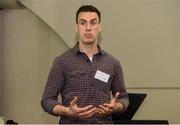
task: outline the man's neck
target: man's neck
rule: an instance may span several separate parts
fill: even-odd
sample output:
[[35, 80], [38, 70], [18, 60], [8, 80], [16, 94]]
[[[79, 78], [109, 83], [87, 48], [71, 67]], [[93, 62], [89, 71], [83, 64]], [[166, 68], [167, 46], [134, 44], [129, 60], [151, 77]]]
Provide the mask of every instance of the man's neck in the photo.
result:
[[96, 52], [97, 54], [99, 50], [96, 42], [91, 44], [85, 44], [81, 42], [79, 44], [79, 48], [81, 52], [83, 52], [89, 57], [93, 57], [94, 54], [95, 56]]

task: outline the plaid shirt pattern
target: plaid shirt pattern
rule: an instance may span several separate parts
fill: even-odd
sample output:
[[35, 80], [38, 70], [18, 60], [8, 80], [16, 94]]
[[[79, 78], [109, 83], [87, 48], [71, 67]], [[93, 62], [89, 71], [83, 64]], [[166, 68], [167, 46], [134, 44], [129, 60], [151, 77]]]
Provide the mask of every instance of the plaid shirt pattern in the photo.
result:
[[[97, 106], [104, 103], [109, 103], [111, 99], [111, 91], [114, 96], [116, 92], [120, 92], [119, 100], [123, 105], [125, 111], [128, 106], [129, 102], [124, 83], [122, 69], [119, 60], [118, 60], [103, 50], [99, 49], [99, 53], [93, 56], [93, 60], [91, 62], [85, 53], [80, 52], [78, 45], [70, 49], [61, 55], [55, 58], [49, 74], [45, 88], [41, 102], [42, 108], [50, 114], [54, 115], [52, 111], [53, 107], [58, 104], [61, 104], [65, 106], [69, 106], [72, 100], [76, 95], [77, 99], [77, 103], [78, 107], [83, 107], [89, 105]], [[85, 119], [79, 119], [69, 118], [61, 116], [59, 123], [77, 124], [84, 123], [82, 124], [101, 123], [112, 123], [111, 115], [107, 116], [99, 116], [98, 114], [94, 114], [91, 118]], [[97, 70], [105, 73], [111, 75], [107, 83], [100, 80], [94, 78]], [[62, 101], [61, 103], [57, 101], [59, 94], [61, 95]]]

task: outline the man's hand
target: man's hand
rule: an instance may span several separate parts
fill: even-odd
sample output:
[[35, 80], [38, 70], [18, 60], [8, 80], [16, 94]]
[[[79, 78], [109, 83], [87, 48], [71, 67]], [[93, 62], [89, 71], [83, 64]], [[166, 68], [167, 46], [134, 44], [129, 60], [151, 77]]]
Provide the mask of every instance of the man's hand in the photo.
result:
[[105, 103], [101, 105], [99, 105], [96, 111], [98, 114], [103, 115], [108, 115], [112, 113], [113, 112], [120, 112], [124, 109], [123, 108], [122, 102], [121, 104], [118, 100], [118, 98], [120, 94], [118, 91], [112, 99], [111, 99], [110, 103]]
[[75, 118], [86, 118], [90, 117], [95, 113], [96, 109], [96, 107], [94, 107], [91, 105], [86, 106], [81, 108], [77, 106], [76, 102], [77, 104], [77, 97], [75, 97], [70, 103], [70, 107], [67, 107], [67, 116]]
[[95, 112], [96, 114], [96, 107], [94, 107], [91, 105], [90, 105], [83, 107], [79, 108], [81, 107], [78, 107], [76, 103], [77, 103], [77, 97], [73, 97], [75, 98], [70, 102], [70, 106], [68, 107], [66, 107], [62, 105], [56, 105], [53, 109], [53, 113], [56, 115], [65, 116], [75, 118], [87, 118], [91, 117]]

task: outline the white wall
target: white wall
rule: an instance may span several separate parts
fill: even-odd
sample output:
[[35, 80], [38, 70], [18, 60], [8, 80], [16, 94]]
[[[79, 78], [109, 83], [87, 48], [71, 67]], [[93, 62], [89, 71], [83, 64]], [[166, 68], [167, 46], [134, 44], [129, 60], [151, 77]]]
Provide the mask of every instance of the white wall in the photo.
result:
[[3, 32], [4, 42], [3, 47], [4, 51], [3, 65], [3, 100], [0, 102], [3, 103], [3, 116], [13, 120], [19, 123], [58, 123], [58, 118], [53, 117], [49, 115], [43, 111], [40, 105], [41, 98], [52, 61], [54, 57], [64, 52], [67, 48], [62, 40], [45, 24], [30, 12], [25, 9], [19, 10], [3, 10], [3, 18], [4, 28]]
[[144, 89], [135, 89], [131, 88], [133, 89], [128, 89], [128, 92], [135, 93], [147, 93], [147, 96], [141, 106], [136, 113], [133, 118], [133, 119], [144, 120], [167, 120], [172, 124], [179, 124], [180, 122], [179, 118], [180, 116], [180, 112], [179, 108], [180, 102], [180, 94], [179, 89], [164, 89], [166, 88], [160, 89], [148, 89], [150, 88]]
[[28, 8], [35, 13], [56, 31], [70, 47], [74, 45], [74, 34], [75, 14], [78, 8], [83, 4], [92, 4], [98, 7], [102, 11], [103, 39], [102, 47], [118, 58], [119, 58], [124, 68], [124, 72], [126, 81], [128, 87], [162, 87], [166, 88], [171, 87], [180, 87], [180, 73], [179, 66], [180, 68], [180, 63], [178, 63], [179, 52], [178, 39], [178, 22], [180, 22], [178, 19], [180, 5], [179, 0], [110, 0], [85, 0], [43, 0], [18, 0], [21, 2]]
[[[178, 27], [177, 25], [178, 29], [177, 34], [178, 40], [177, 44], [178, 42], [177, 46], [179, 47], [177, 48], [180, 48], [180, 20], [179, 22], [180, 18], [180, 2], [179, 0], [177, 5], [178, 7], [177, 11], [177, 15], [178, 25], [177, 23]], [[178, 50], [178, 64], [180, 65], [180, 49], [179, 49]], [[178, 74], [179, 72], [179, 75], [177, 75], [180, 76], [180, 66], [179, 67], [178, 65], [179, 70]], [[180, 77], [179, 77], [178, 78], [178, 81], [180, 81]]]
[[[180, 78], [180, 29], [180, 4], [179, 0], [114, 0], [115, 2], [108, 3], [108, 1], [101, 6], [101, 2], [94, 2], [99, 7], [106, 7], [103, 11], [108, 14], [114, 13], [112, 15], [113, 21], [108, 15], [103, 15], [104, 37], [103, 47], [121, 60], [124, 69], [126, 85], [128, 86], [128, 92], [148, 93], [147, 98], [139, 110], [134, 117], [134, 119], [167, 119], [171, 123], [180, 123], [179, 115], [180, 117], [180, 90], [179, 92]], [[59, 54], [66, 50], [67, 46], [50, 29], [36, 17], [27, 10], [7, 10], [3, 12], [4, 27], [3, 34], [4, 39], [3, 78], [3, 115], [20, 123], [57, 123], [59, 120], [43, 112], [40, 106], [40, 100], [50, 66], [55, 55]], [[54, 22], [53, 26], [59, 29], [63, 29], [66, 36], [73, 37], [73, 26], [71, 28], [66, 25], [72, 24], [74, 17], [68, 16], [68, 12], [74, 15], [75, 12], [68, 11], [65, 16], [64, 11], [59, 11], [57, 10], [55, 15], [60, 14], [58, 18], [51, 18], [50, 22]], [[56, 10], [60, 5], [62, 10], [76, 8], [83, 3], [79, 2], [59, 5], [56, 5]], [[41, 8], [40, 3], [35, 5], [32, 1], [31, 5], [40, 13], [49, 16], [47, 12], [40, 9], [46, 10], [46, 5], [42, 4], [45, 8]], [[67, 24], [61, 23], [61, 13], [64, 18], [68, 18]], [[49, 11], [52, 12], [53, 7]], [[117, 27], [113, 29], [111, 26]], [[64, 5], [69, 5], [69, 8]]]
[[2, 27], [3, 29], [2, 25], [3, 27], [2, 22], [2, 11], [0, 11], [0, 115], [1, 117], [2, 109], [2, 39], [3, 41], [2, 37], [3, 35], [2, 34], [2, 29], [3, 31]]
[[[124, 73], [126, 84], [129, 92], [146, 92], [148, 95], [142, 109], [135, 115], [134, 119], [167, 119], [171, 123], [180, 123], [180, 110], [179, 106], [180, 100], [180, 38], [180, 1], [178, 0], [101, 0], [76, 0], [47, 0], [42, 2], [42, 0], [19, 0], [27, 7], [46, 22], [65, 40], [69, 46], [73, 46], [74, 29], [75, 13], [79, 6], [83, 4], [92, 4], [98, 7], [102, 12], [103, 34], [103, 48], [112, 53], [115, 57], [119, 58], [123, 66]], [[168, 108], [172, 107], [170, 111]]]

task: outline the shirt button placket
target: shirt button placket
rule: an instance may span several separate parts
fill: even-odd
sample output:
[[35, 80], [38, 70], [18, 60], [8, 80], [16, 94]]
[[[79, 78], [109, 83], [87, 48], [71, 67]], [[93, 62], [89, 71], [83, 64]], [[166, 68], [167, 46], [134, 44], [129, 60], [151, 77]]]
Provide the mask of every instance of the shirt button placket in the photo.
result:
[[92, 97], [91, 95], [91, 99], [94, 99], [93, 95]]
[[93, 104], [94, 100], [94, 95], [95, 97], [94, 93], [94, 88], [95, 90], [94, 86], [95, 88], [94, 77], [95, 74], [93, 73], [95, 72], [94, 69], [94, 65], [95, 61], [94, 63], [95, 60], [94, 60], [90, 63], [89, 67], [90, 73], [89, 71], [90, 79], [91, 80], [90, 83], [91, 83], [90, 86], [90, 100]]

